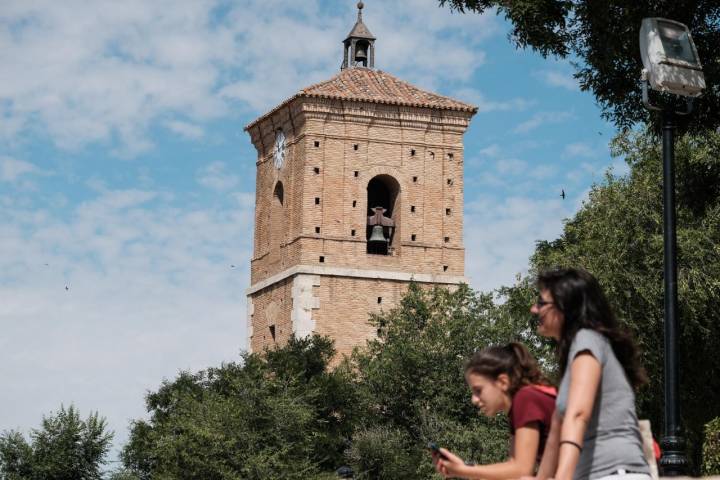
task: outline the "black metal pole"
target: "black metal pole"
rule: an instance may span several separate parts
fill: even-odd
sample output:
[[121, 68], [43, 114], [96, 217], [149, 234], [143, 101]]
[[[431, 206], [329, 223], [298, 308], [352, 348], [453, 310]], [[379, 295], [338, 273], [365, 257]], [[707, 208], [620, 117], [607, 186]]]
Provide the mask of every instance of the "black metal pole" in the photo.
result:
[[664, 434], [661, 440], [662, 454], [660, 465], [662, 476], [677, 476], [686, 474], [688, 463], [685, 452], [685, 441], [680, 432], [680, 415], [678, 369], [678, 351], [677, 284], [676, 249], [675, 187], [674, 174], [674, 133], [675, 129], [674, 114], [672, 110], [664, 109], [662, 114], [663, 130], [663, 193], [664, 215], [663, 221], [664, 233], [664, 306], [665, 319], [664, 340], [665, 357], [664, 364], [665, 388], [664, 392], [665, 402]]

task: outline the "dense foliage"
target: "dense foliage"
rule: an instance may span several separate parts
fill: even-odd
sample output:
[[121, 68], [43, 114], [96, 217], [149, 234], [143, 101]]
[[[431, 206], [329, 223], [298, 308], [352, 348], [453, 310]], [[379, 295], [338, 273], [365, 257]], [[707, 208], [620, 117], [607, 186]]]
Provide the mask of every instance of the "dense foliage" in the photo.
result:
[[544, 56], [551, 55], [580, 59], [575, 63], [576, 75], [582, 89], [591, 91], [603, 108], [604, 116], [620, 127], [629, 127], [637, 122], [650, 123], [650, 113], [642, 106], [639, 79], [642, 66], [639, 47], [639, 32], [642, 19], [646, 17], [663, 17], [682, 22], [689, 27], [703, 66], [707, 88], [702, 98], [696, 102], [696, 109], [693, 115], [679, 118], [682, 131], [686, 126], [692, 131], [714, 129], [720, 125], [720, 65], [716, 49], [720, 42], [720, 4], [713, 0], [518, 0], [439, 0], [440, 5], [448, 5], [455, 10], [481, 13], [494, 8], [512, 23], [511, 39], [518, 47], [535, 49]]
[[[662, 179], [661, 152], [657, 141], [646, 133], [620, 135], [613, 144], [614, 153], [625, 158], [631, 167], [630, 175], [619, 178], [608, 175], [602, 184], [594, 186], [585, 205], [566, 223], [563, 234], [556, 241], [539, 243], [531, 262], [532, 271], [553, 266], [582, 266], [597, 276], [619, 315], [634, 333], [643, 351], [645, 365], [650, 375], [650, 384], [639, 393], [638, 402], [640, 415], [651, 419], [656, 435], [662, 433], [663, 391], [663, 282]], [[676, 147], [678, 267], [678, 310], [680, 321], [679, 359], [680, 373], [681, 413], [695, 474], [699, 471], [703, 425], [720, 414], [717, 394], [720, 390], [720, 358], [717, 354], [720, 348], [720, 135], [712, 133], [681, 138]], [[527, 296], [528, 282], [508, 290], [509, 296]], [[521, 316], [526, 309], [521, 300], [514, 313]]]
[[242, 364], [231, 363], [196, 373], [182, 373], [173, 381], [165, 381], [158, 391], [148, 395], [146, 400], [151, 419], [132, 423], [130, 440], [121, 455], [127, 470], [141, 479], [299, 479], [316, 478], [322, 470], [330, 470], [339, 463], [354, 424], [352, 410], [354, 394], [345, 370], [341, 368], [330, 370], [327, 366], [334, 353], [331, 341], [318, 337], [299, 340], [292, 339], [286, 347], [260, 355], [245, 355]]
[[72, 404], [67, 410], [63, 407], [55, 414], [43, 418], [41, 428], [31, 431], [29, 443], [20, 432], [14, 431], [4, 432], [0, 437], [0, 480], [94, 480], [102, 478], [101, 468], [104, 463], [104, 458], [109, 449], [113, 434], [106, 432], [106, 422], [96, 413], [92, 414], [85, 420], [81, 419], [77, 410]]
[[705, 427], [705, 438], [703, 448], [703, 466], [702, 473], [705, 475], [720, 475], [720, 417], [718, 417], [707, 423]]

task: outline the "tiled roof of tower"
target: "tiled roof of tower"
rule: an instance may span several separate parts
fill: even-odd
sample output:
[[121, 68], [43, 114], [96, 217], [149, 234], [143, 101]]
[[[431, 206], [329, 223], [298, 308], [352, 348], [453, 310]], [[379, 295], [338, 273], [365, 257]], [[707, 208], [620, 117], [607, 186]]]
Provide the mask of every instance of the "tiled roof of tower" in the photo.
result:
[[346, 68], [329, 80], [315, 84], [305, 88], [273, 109], [246, 126], [246, 130], [298, 97], [309, 97], [363, 101], [377, 103], [463, 111], [475, 113], [479, 110], [476, 106], [420, 89], [383, 71], [360, 67]]

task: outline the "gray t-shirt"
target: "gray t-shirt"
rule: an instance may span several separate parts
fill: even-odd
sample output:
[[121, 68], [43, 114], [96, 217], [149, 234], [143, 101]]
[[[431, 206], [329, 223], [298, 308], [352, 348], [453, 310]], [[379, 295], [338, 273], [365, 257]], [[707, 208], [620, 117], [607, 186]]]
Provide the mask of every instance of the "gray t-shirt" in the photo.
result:
[[592, 354], [600, 363], [602, 367], [601, 381], [595, 400], [592, 414], [584, 436], [583, 449], [574, 476], [576, 480], [594, 479], [609, 475], [620, 469], [641, 473], [651, 473], [643, 454], [642, 445], [635, 408], [635, 395], [622, 366], [617, 359], [607, 338], [603, 335], [591, 329], [580, 329], [576, 335], [571, 345], [568, 357], [568, 364], [560, 385], [556, 404], [556, 408], [560, 416], [564, 416], [566, 412], [571, 375], [571, 364], [577, 354], [586, 351]]

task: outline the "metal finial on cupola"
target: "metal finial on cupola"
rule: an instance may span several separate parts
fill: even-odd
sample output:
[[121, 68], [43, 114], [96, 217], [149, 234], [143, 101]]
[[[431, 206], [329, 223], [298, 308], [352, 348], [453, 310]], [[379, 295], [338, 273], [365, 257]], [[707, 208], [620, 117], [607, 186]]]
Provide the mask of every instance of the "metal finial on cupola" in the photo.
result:
[[374, 68], [374, 46], [375, 38], [363, 22], [362, 17], [362, 11], [364, 7], [364, 3], [360, 0], [357, 4], [358, 12], [357, 20], [353, 28], [346, 38], [343, 42], [344, 46], [343, 59], [341, 69], [356, 67]]

